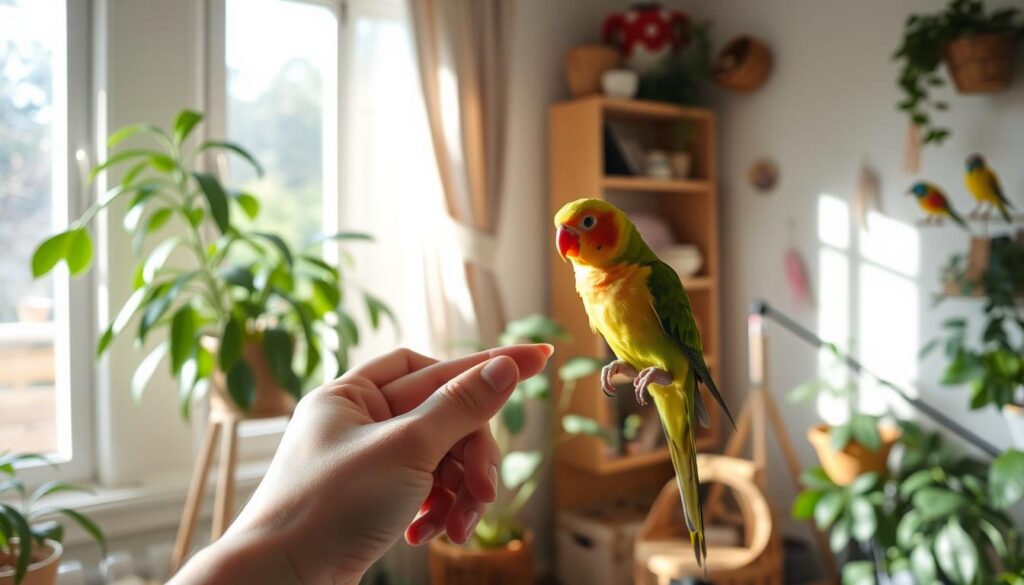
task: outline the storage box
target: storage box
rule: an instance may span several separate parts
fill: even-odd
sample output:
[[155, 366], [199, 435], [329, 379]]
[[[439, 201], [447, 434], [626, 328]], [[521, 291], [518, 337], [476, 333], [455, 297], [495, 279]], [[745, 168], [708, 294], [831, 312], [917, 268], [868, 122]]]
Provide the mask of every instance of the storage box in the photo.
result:
[[619, 501], [596, 507], [564, 512], [558, 515], [556, 533], [558, 580], [563, 585], [631, 585], [633, 581], [633, 554], [636, 535], [645, 519], [652, 499], [639, 498]]

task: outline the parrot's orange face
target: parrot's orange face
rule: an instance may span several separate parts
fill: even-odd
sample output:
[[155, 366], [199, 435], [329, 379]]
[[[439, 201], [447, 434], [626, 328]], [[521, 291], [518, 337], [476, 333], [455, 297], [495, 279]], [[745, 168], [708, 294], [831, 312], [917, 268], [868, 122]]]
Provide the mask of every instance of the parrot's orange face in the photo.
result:
[[620, 254], [623, 243], [627, 219], [621, 211], [604, 201], [593, 199], [580, 199], [564, 205], [555, 216], [556, 238], [556, 247], [563, 260], [597, 267], [606, 266]]

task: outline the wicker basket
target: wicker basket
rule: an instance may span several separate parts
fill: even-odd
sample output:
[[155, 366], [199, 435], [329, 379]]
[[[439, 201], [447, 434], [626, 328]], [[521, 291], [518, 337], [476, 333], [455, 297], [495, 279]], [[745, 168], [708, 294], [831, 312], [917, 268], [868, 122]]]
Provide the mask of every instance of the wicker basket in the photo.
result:
[[976, 36], [959, 38], [947, 44], [944, 51], [944, 57], [951, 76], [959, 93], [983, 93], [1003, 90], [1009, 85], [1012, 73], [1016, 42], [1012, 36], [995, 33], [989, 33]]
[[712, 73], [714, 81], [724, 88], [743, 93], [749, 93], [761, 87], [766, 81], [770, 73], [772, 65], [772, 53], [766, 44], [752, 36], [741, 36], [731, 41], [724, 47], [715, 60]]
[[429, 566], [432, 585], [531, 585], [533, 581], [532, 548], [533, 536], [528, 531], [524, 539], [515, 541], [501, 549], [478, 550], [470, 549], [455, 545], [444, 538], [434, 539], [430, 544]]
[[584, 45], [568, 49], [563, 58], [567, 83], [574, 98], [601, 93], [601, 77], [606, 71], [617, 68], [620, 62], [620, 54], [615, 49], [601, 45]]

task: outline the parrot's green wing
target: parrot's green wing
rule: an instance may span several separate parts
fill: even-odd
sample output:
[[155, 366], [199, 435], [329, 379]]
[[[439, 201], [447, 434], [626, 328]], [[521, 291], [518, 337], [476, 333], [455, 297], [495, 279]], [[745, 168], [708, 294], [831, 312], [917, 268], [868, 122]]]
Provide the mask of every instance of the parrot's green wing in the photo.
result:
[[702, 343], [689, 300], [677, 273], [671, 267], [658, 260], [646, 264], [651, 270], [647, 283], [652, 299], [653, 307], [664, 331], [679, 347], [696, 375], [697, 380], [707, 387], [735, 428], [735, 422], [704, 360]]
[[1002, 190], [1000, 181], [994, 171], [986, 169], [987, 180], [998, 199], [1002, 204], [1008, 207], [1013, 208], [1009, 201]]

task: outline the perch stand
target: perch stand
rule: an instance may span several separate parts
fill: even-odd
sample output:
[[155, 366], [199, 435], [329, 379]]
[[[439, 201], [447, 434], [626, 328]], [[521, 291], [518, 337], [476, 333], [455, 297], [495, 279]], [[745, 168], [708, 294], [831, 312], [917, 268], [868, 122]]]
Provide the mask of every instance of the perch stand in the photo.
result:
[[[760, 472], [754, 461], [715, 455], [698, 455], [697, 460], [702, 482], [732, 488], [739, 509], [744, 533], [742, 546], [708, 546], [707, 573], [717, 585], [782, 585], [782, 544], [774, 532], [771, 509], [757, 484]], [[635, 554], [635, 584], [640, 585], [669, 585], [673, 579], [704, 576], [704, 569], [697, 565], [681, 514], [678, 486], [673, 478], [663, 488], [639, 533]]]

